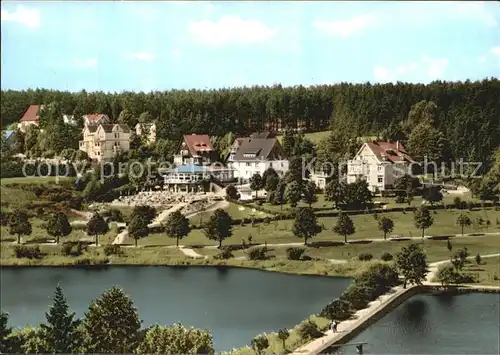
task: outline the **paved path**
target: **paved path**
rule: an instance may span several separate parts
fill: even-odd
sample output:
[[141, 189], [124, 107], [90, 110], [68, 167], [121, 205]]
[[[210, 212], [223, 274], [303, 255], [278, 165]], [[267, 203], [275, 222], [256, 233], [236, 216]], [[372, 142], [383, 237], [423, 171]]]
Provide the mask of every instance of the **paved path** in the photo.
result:
[[[427, 275], [426, 279], [425, 284], [435, 284], [434, 280], [436, 276], [440, 266], [446, 264], [450, 263], [450, 260], [441, 260], [443, 261], [434, 262], [429, 264], [429, 272]], [[500, 253], [495, 253], [497, 254], [493, 254], [481, 255], [481, 258], [487, 258], [500, 257]], [[467, 257], [468, 260], [472, 260], [477, 256], [473, 255], [475, 256], [471, 256]]]
[[[304, 242], [292, 242], [288, 243], [267, 243], [268, 247], [299, 247], [304, 246]], [[389, 242], [391, 241], [390, 237], [385, 240], [382, 238], [374, 238], [372, 239], [353, 239], [347, 242], [350, 244], [354, 244], [362, 242]], [[480, 238], [484, 236], [474, 236], [467, 234], [462, 235], [458, 234], [452, 238], [475, 237]], [[406, 237], [400, 239], [409, 240], [422, 240], [422, 237]], [[486, 235], [500, 235], [500, 232], [494, 232], [492, 233], [480, 233]], [[211, 245], [209, 246], [204, 247], [208, 249], [213, 249], [218, 248], [218, 245]], [[261, 244], [256, 244], [252, 246], [265, 246], [267, 244], [263, 243]], [[425, 236], [424, 239], [428, 239], [434, 236]], [[341, 241], [332, 241], [338, 243], [344, 243]], [[314, 245], [314, 241], [310, 242]], [[399, 238], [392, 238], [393, 240]]]
[[149, 226], [161, 226], [161, 223], [167, 219], [170, 214], [185, 207], [188, 204], [185, 202], [179, 202], [169, 209], [162, 211], [156, 218]]
[[[416, 291], [414, 285], [410, 285], [405, 289], [401, 286], [394, 287], [388, 292], [369, 304], [367, 308], [358, 311], [354, 314], [353, 318], [342, 322], [338, 326], [338, 332], [334, 333], [328, 330], [323, 337], [319, 338], [304, 345], [295, 350], [291, 355], [317, 355], [329, 347], [338, 343], [346, 336], [381, 311], [390, 304], [395, 301], [400, 297], [406, 297], [411, 295], [405, 293]], [[439, 266], [450, 262], [449, 259], [429, 264], [429, 272], [426, 279], [423, 284], [426, 286], [441, 286], [440, 283], [432, 282], [437, 272]], [[500, 286], [466, 285], [461, 285], [461, 287], [465, 287], [473, 289], [484, 289], [499, 290]], [[500, 253], [495, 254], [481, 255], [482, 258], [500, 257]], [[473, 259], [476, 256], [472, 256], [467, 259]]]
[[192, 249], [191, 248], [179, 247], [180, 251], [184, 253], [185, 256], [190, 257], [195, 259], [200, 258], [205, 258], [205, 256], [201, 255]]
[[334, 333], [332, 331], [328, 330], [323, 337], [319, 338], [304, 345], [293, 351], [292, 355], [315, 355], [325, 350], [330, 346], [336, 344], [353, 331], [386, 307], [389, 304], [405, 294], [409, 292], [413, 292], [416, 286], [410, 286], [405, 289], [401, 286], [396, 286], [388, 292], [369, 304], [367, 308], [357, 311], [352, 319], [347, 320], [340, 322], [337, 328], [338, 332]]
[[191, 218], [199, 214], [207, 212], [210, 212], [220, 208], [223, 209], [227, 208], [230, 204], [228, 201], [224, 200], [220, 201], [218, 201], [209, 206], [208, 207], [208, 208], [202, 211], [199, 211], [191, 213], [186, 215], [186, 218]]

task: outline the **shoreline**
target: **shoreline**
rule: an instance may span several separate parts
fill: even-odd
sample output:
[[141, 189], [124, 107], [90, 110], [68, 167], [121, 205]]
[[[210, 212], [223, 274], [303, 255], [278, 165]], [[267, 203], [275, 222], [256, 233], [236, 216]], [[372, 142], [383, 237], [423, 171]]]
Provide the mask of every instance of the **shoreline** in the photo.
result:
[[[496, 293], [500, 294], [500, 286], [474, 285], [469, 284], [449, 286], [444, 289], [438, 284], [424, 284], [420, 286], [414, 285], [403, 289], [401, 285], [394, 288], [370, 303], [367, 307], [356, 312], [351, 319], [344, 321], [339, 324], [340, 330], [336, 334], [328, 330], [325, 335], [309, 342], [292, 351], [291, 355], [314, 355], [333, 352], [345, 345], [351, 340], [363, 331], [378, 321], [397, 307], [404, 302], [419, 294], [429, 294], [438, 295], [448, 294], [453, 296], [472, 293]], [[341, 330], [344, 326], [346, 330]]]
[[[227, 263], [227, 259], [223, 261], [210, 259], [189, 259], [174, 259], [171, 263], [167, 262], [161, 263], [126, 263], [114, 262], [91, 264], [3, 264], [0, 260], [0, 269], [13, 269], [58, 268], [99, 269], [103, 269], [115, 267], [129, 268], [140, 267], [160, 267], [183, 268], [195, 267], [200, 268], [233, 269], [240, 269], [255, 270], [279, 273], [289, 275], [326, 277], [352, 279], [358, 272], [350, 272], [348, 267], [345, 267], [345, 273], [341, 272], [329, 273], [317, 273], [309, 271], [308, 269], [299, 267], [295, 270], [285, 270], [279, 268], [279, 261], [274, 265], [266, 266], [265, 262], [272, 264], [273, 259], [260, 261], [237, 260], [233, 263]], [[312, 261], [294, 261], [298, 263], [310, 263], [306, 265], [312, 265]], [[330, 265], [325, 261], [319, 262], [324, 265]], [[345, 264], [339, 264], [341, 268], [350, 264]], [[198, 263], [194, 260], [200, 260]], [[332, 267], [337, 265], [331, 264]]]

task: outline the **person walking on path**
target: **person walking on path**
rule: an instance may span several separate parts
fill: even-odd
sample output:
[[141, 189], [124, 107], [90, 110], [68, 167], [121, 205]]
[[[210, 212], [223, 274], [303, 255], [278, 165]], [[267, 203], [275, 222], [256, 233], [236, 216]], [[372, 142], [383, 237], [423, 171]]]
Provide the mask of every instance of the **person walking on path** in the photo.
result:
[[331, 331], [335, 333], [337, 332], [337, 323], [334, 319], [331, 324]]

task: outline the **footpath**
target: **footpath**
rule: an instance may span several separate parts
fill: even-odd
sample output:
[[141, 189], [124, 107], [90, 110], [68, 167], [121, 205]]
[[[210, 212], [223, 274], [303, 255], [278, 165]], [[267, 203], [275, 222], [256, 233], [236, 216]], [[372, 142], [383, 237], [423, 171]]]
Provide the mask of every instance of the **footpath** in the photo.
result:
[[[291, 353], [294, 355], [318, 355], [334, 345], [346, 343], [354, 332], [358, 332], [361, 327], [365, 326], [379, 316], [391, 306], [396, 306], [413, 295], [421, 291], [422, 286], [410, 285], [405, 289], [401, 286], [394, 287], [388, 292], [369, 304], [367, 308], [360, 310], [353, 315], [353, 318], [342, 322], [338, 325], [337, 332], [327, 331], [324, 336], [308, 343], [300, 347]], [[433, 282], [436, 276], [440, 265], [450, 263], [449, 259], [429, 264], [429, 271], [423, 284], [423, 287], [430, 286], [441, 286], [440, 283]], [[482, 290], [500, 290], [500, 286], [472, 285], [460, 285], [464, 288]], [[500, 253], [495, 254], [481, 255], [482, 258], [500, 257]], [[472, 259], [472, 256], [467, 259]]]

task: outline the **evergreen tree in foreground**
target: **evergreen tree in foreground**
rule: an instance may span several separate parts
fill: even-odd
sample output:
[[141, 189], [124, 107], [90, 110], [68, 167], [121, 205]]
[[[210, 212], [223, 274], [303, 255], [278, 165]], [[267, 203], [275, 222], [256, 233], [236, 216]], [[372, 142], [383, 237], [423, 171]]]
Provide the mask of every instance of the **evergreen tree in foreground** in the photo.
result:
[[104, 292], [102, 296], [94, 300], [91, 304], [83, 322], [84, 330], [86, 334], [85, 345], [89, 353], [132, 353], [138, 344], [139, 331], [141, 326], [141, 322], [136, 308], [134, 307], [132, 299], [128, 296], [120, 289], [116, 287], [112, 287]]
[[10, 327], [8, 327], [8, 313], [6, 313], [2, 311], [1, 313], [0, 311], [0, 353], [8, 353], [10, 352], [10, 348], [8, 343], [7, 338], [11, 332], [12, 331]]
[[66, 299], [60, 286], [58, 285], [55, 292], [52, 305], [46, 314], [46, 323], [40, 325], [43, 332], [48, 351], [55, 353], [72, 353], [77, 347], [79, 343], [78, 338], [77, 327], [80, 321], [75, 318], [75, 313], [68, 313], [69, 308]]

